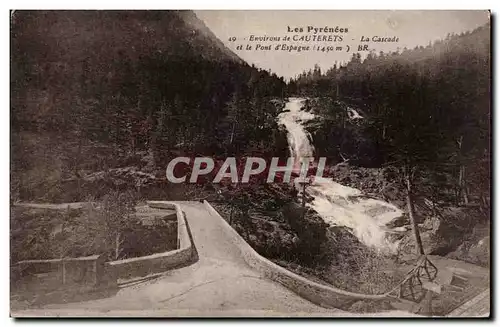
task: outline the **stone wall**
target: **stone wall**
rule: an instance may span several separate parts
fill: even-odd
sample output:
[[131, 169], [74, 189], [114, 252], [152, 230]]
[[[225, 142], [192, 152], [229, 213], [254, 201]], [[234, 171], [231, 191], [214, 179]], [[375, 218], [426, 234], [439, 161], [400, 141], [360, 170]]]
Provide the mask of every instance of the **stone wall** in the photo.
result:
[[172, 203], [165, 201], [148, 201], [148, 205], [153, 208], [162, 209], [175, 209], [177, 221], [177, 249], [172, 251], [163, 252], [141, 257], [119, 260], [106, 263], [116, 274], [116, 278], [124, 280], [134, 278], [146, 276], [151, 274], [158, 273], [173, 269], [187, 264], [192, 260], [193, 254], [193, 246], [188, 232], [188, 228], [184, 214], [178, 204]]
[[[175, 216], [170, 217], [177, 220], [177, 246], [175, 250], [144, 256], [108, 262], [104, 262], [104, 257], [99, 255], [87, 257], [43, 260], [28, 260], [17, 263], [11, 270], [11, 280], [15, 281], [23, 279], [24, 284], [28, 281], [25, 277], [30, 276], [30, 287], [41, 289], [54, 289], [64, 285], [81, 285], [87, 287], [115, 286], [118, 279], [129, 279], [166, 271], [189, 263], [193, 256], [193, 246], [189, 236], [188, 227], [184, 214], [177, 204], [164, 201], [153, 201], [147, 204], [153, 208], [175, 210]], [[55, 209], [67, 208], [69, 204], [57, 205], [24, 204], [23, 206], [44, 207]], [[73, 203], [72, 207], [81, 207], [84, 203]]]
[[207, 201], [203, 201], [210, 214], [220, 218], [221, 225], [232, 239], [233, 243], [237, 246], [246, 262], [253, 268], [259, 271], [266, 277], [283, 285], [302, 297], [318, 305], [329, 308], [334, 308], [347, 309], [353, 302], [361, 300], [381, 300], [387, 298], [388, 294], [374, 295], [369, 295], [350, 292], [314, 282], [292, 272], [274, 263], [258, 254], [226, 221]]
[[100, 255], [87, 256], [89, 257], [40, 260], [27, 260], [18, 262], [15, 266], [16, 278], [29, 286], [27, 287], [48, 291], [64, 288], [83, 288], [92, 289], [105, 286], [106, 287], [114, 286], [116, 283], [116, 279], [113, 280], [113, 273], [106, 269], [104, 256]]

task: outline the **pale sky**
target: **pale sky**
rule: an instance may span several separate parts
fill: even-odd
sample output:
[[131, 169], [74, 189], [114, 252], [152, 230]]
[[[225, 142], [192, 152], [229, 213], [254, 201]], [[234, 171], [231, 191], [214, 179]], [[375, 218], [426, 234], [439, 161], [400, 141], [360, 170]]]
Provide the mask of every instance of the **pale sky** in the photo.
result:
[[[426, 46], [431, 41], [445, 37], [449, 33], [457, 33], [470, 30], [485, 24], [489, 19], [489, 11], [483, 11], [372, 11], [257, 11], [195, 11], [196, 15], [205, 22], [208, 28], [232, 50], [249, 63], [264, 69], [270, 69], [278, 75], [289, 78], [311, 68], [318, 63], [322, 70], [328, 69], [337, 61], [347, 61], [352, 55], [352, 51], [358, 47], [362, 36], [370, 37], [379, 36], [385, 37], [395, 36], [399, 38], [399, 43], [369, 43], [370, 49], [387, 52], [406, 47], [412, 48], [418, 45]], [[250, 35], [260, 36], [313, 35], [306, 31], [302, 33], [287, 32], [288, 26], [292, 28], [312, 26], [319, 28], [324, 27], [338, 27], [348, 28], [348, 33], [333, 33], [344, 37], [344, 41], [335, 43], [328, 42], [308, 43], [311, 47], [315, 44], [338, 46], [343, 45], [345, 50], [347, 44], [351, 47], [350, 52], [316, 52], [254, 51], [235, 50], [238, 44], [246, 44], [279, 45], [287, 42], [247, 42]], [[236, 37], [237, 42], [230, 42], [229, 37]], [[323, 35], [332, 33], [317, 33]]]

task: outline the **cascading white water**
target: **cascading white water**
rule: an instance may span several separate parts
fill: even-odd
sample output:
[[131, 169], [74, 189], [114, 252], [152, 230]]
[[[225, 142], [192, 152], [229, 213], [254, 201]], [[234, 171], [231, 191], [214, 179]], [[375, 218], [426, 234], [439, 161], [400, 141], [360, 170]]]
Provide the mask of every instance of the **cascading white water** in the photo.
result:
[[315, 118], [315, 115], [302, 110], [304, 99], [294, 98], [290, 98], [286, 104], [284, 110], [284, 112], [279, 115], [279, 123], [285, 126], [288, 132], [287, 136], [290, 152], [296, 162], [302, 157], [312, 157], [314, 153], [314, 149], [311, 143], [311, 136], [308, 131], [306, 131], [302, 125], [302, 123]]
[[[330, 225], [344, 226], [351, 229], [353, 234], [362, 242], [368, 246], [387, 252], [395, 252], [398, 244], [390, 241], [386, 237], [388, 232], [387, 223], [402, 215], [402, 211], [393, 205], [389, 203], [364, 196], [360, 190], [342, 185], [327, 178], [320, 178], [316, 177], [313, 183], [307, 189], [307, 193], [314, 198], [310, 206]], [[302, 110], [305, 99], [297, 98], [290, 98], [286, 104], [284, 110], [278, 117], [278, 122], [286, 127], [288, 134], [288, 141], [291, 154], [297, 163], [301, 158], [312, 157], [315, 150], [311, 144], [311, 137], [302, 124], [314, 118], [314, 114]]]

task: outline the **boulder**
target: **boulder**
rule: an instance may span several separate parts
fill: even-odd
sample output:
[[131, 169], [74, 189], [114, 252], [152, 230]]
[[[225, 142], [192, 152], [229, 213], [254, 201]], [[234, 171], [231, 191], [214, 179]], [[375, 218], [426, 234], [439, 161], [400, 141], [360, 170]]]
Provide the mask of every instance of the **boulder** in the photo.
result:
[[468, 262], [479, 264], [483, 266], [489, 266], [490, 262], [490, 237], [488, 236], [481, 239], [470, 247], [466, 258]]
[[441, 222], [438, 217], [434, 216], [433, 216], [423, 220], [425, 221], [421, 224], [419, 224], [419, 227], [425, 230], [436, 232], [439, 230], [441, 223]]
[[401, 216], [395, 219], [394, 219], [387, 224], [386, 225], [388, 228], [393, 229], [399, 228], [404, 226], [409, 225], [409, 219], [407, 214], [405, 213], [404, 212]]
[[490, 267], [490, 231], [489, 224], [481, 224], [476, 226], [475, 226], [473, 230], [459, 246], [452, 252], [446, 256], [453, 259], [461, 260], [486, 267]]
[[[471, 232], [475, 221], [475, 217], [467, 207], [448, 207], [442, 209], [439, 216], [431, 216], [425, 219], [422, 224], [419, 224], [420, 237], [426, 254], [441, 255], [446, 255], [458, 249]], [[413, 233], [410, 229], [400, 243], [400, 252], [405, 253], [416, 253], [416, 247]]]
[[[443, 250], [441, 249], [446, 249], [449, 247], [449, 243], [445, 240], [439, 238], [431, 232], [421, 230], [420, 237], [426, 254], [437, 254]], [[405, 254], [417, 254], [417, 249], [415, 239], [413, 233], [410, 229], [406, 235], [402, 239], [400, 243], [400, 253]]]

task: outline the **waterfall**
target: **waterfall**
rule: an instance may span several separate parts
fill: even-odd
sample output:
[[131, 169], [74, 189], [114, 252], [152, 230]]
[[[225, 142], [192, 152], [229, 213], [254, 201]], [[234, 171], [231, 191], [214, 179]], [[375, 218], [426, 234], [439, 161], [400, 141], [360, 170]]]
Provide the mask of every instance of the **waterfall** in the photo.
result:
[[304, 99], [294, 98], [290, 98], [286, 104], [284, 110], [284, 112], [279, 115], [279, 123], [285, 126], [288, 132], [287, 136], [290, 152], [296, 162], [302, 157], [312, 157], [314, 153], [314, 149], [311, 143], [311, 135], [306, 131], [302, 125], [302, 123], [315, 118], [315, 115], [302, 110]]
[[[364, 244], [384, 252], [395, 252], [398, 244], [389, 240], [387, 236], [389, 230], [387, 224], [402, 215], [402, 211], [392, 204], [364, 196], [360, 190], [342, 185], [327, 178], [316, 177], [311, 185], [307, 187], [307, 194], [313, 197], [313, 201], [308, 205], [318, 213], [325, 222], [333, 226], [343, 226], [349, 228], [353, 234]], [[314, 148], [311, 143], [311, 135], [305, 130], [303, 123], [315, 118], [314, 114], [302, 110], [305, 99], [299, 98], [290, 98], [286, 104], [284, 110], [278, 117], [278, 123], [284, 126], [287, 130], [287, 135], [290, 152], [296, 163], [300, 161], [300, 158], [313, 157], [314, 153]]]

